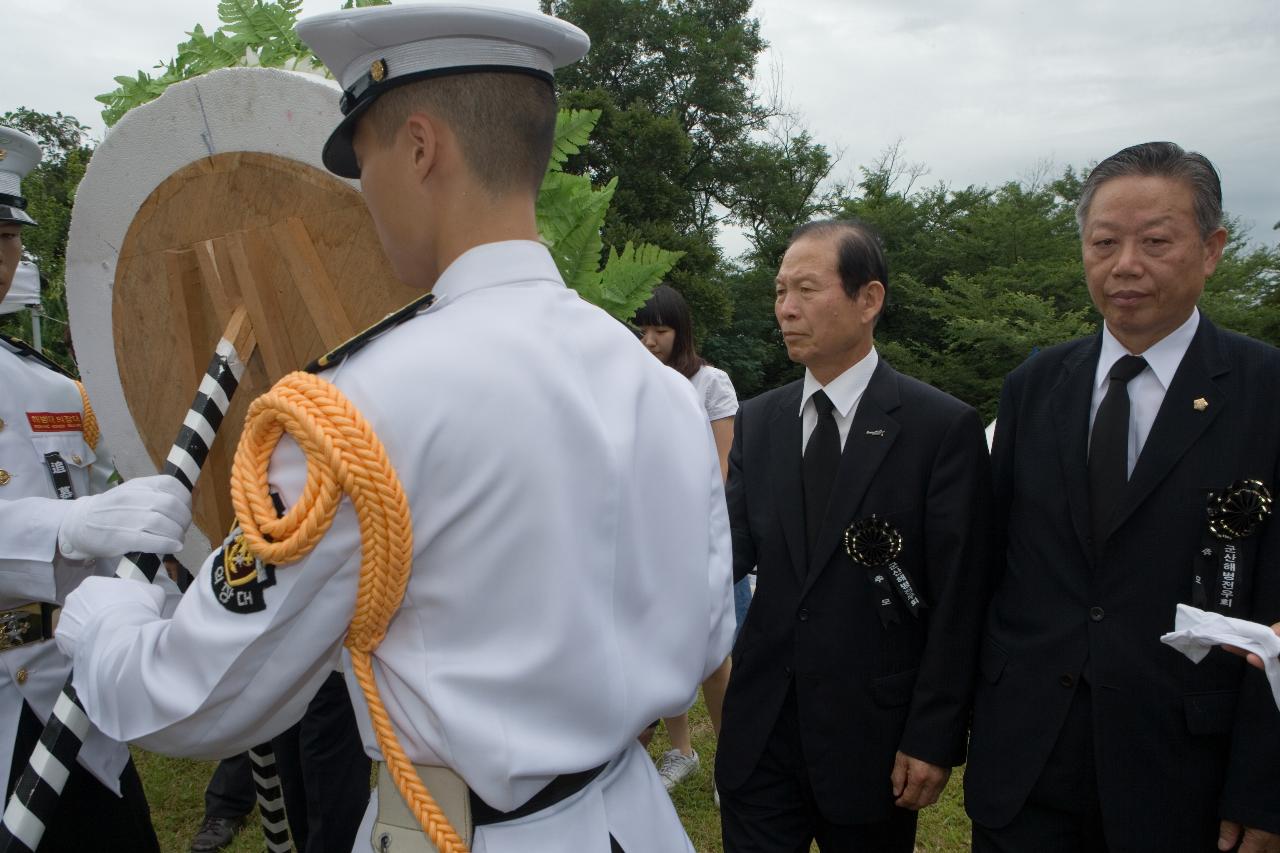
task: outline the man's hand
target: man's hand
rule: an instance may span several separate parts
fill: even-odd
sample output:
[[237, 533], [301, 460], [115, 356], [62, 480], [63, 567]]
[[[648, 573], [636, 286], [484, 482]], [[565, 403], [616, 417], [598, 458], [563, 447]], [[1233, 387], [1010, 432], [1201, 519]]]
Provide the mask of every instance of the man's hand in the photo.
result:
[[[1220, 825], [1220, 831], [1218, 845], [1219, 851], [1231, 851], [1239, 841], [1239, 853], [1280, 853], [1280, 835], [1245, 827], [1233, 821], [1223, 820]], [[1241, 839], [1243, 829], [1243, 839]]]
[[894, 768], [891, 774], [891, 781], [896, 806], [912, 810], [919, 810], [936, 802], [949, 778], [952, 769], [936, 766], [897, 751]]
[[[1259, 669], [1265, 669], [1262, 660], [1255, 654], [1251, 653], [1247, 653], [1243, 650], [1236, 647], [1223, 644], [1221, 648], [1233, 654], [1245, 657], [1249, 664]], [[1277, 623], [1272, 626], [1272, 630], [1280, 637], [1280, 623]]]

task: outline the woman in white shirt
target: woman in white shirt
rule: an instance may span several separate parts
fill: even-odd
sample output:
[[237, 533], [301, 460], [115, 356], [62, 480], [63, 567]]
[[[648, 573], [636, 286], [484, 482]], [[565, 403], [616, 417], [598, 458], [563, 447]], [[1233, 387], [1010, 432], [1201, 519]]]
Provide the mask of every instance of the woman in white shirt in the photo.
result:
[[[691, 314], [686, 302], [677, 290], [665, 284], [657, 287], [649, 300], [636, 314], [633, 323], [640, 330], [642, 342], [658, 359], [690, 380], [708, 416], [719, 456], [722, 477], [727, 477], [728, 454], [732, 443], [734, 417], [738, 408], [737, 396], [731, 381], [724, 371], [710, 365], [698, 355], [693, 340]], [[698, 769], [700, 760], [692, 746], [687, 714], [664, 719], [672, 745], [659, 762], [659, 773], [668, 792]], [[703, 693], [716, 737], [719, 736], [724, 695], [729, 679], [731, 659], [727, 659], [703, 684]]]

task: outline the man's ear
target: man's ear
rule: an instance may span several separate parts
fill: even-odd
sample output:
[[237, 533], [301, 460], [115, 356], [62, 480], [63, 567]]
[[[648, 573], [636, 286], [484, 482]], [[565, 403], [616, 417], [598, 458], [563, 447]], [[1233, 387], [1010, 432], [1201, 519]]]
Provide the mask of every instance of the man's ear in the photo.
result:
[[1204, 273], [1206, 278], [1212, 275], [1221, 259], [1228, 237], [1227, 229], [1220, 226], [1212, 232], [1204, 242], [1205, 249], [1204, 264]]
[[413, 113], [406, 119], [405, 128], [409, 142], [409, 151], [413, 172], [419, 183], [425, 181], [435, 169], [440, 151], [440, 139], [439, 130], [433, 118], [423, 113]]
[[872, 280], [863, 286], [859, 294], [861, 306], [873, 318], [879, 315], [883, 309], [886, 291], [883, 284], [877, 280]]

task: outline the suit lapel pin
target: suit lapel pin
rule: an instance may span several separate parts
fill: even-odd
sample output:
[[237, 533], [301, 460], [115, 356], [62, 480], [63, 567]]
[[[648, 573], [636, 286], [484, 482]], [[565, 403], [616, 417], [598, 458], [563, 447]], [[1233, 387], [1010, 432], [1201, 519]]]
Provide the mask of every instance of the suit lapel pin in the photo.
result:
[[884, 437], [885, 433], [885, 429], [879, 429], [875, 430], [867, 430], [865, 435], [879, 437]]
[[1194, 400], [1193, 405], [1194, 410], [1198, 412], [1204, 412], [1208, 407], [1209, 403], [1205, 398], [1201, 397]]

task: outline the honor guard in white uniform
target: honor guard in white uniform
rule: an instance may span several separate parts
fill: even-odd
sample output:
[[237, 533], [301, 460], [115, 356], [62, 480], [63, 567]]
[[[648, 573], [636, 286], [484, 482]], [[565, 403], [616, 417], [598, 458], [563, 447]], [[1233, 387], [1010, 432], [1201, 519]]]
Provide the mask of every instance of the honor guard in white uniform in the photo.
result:
[[[297, 30], [343, 86], [344, 120], [325, 145], [324, 163], [338, 175], [356, 177], [397, 277], [429, 294], [314, 365], [372, 427], [407, 496], [412, 536], [411, 575], [371, 667], [392, 730], [469, 848], [484, 853], [667, 853], [693, 849], [655, 770], [635, 738], [651, 720], [688, 709], [702, 680], [726, 658], [733, 632], [729, 533], [719, 466], [706, 417], [688, 381], [653, 358], [626, 327], [567, 288], [537, 232], [534, 203], [550, 155], [556, 114], [552, 72], [586, 54], [588, 37], [567, 23], [530, 11], [428, 4], [359, 9], [304, 19]], [[361, 568], [361, 534], [353, 502], [343, 498], [324, 537], [301, 559], [245, 562], [246, 540], [234, 535], [203, 567], [171, 619], [162, 618], [160, 597], [144, 585], [108, 580], [84, 584], [65, 610], [57, 641], [74, 656], [77, 690], [94, 722], [113, 735], [167, 754], [218, 757], [263, 741], [297, 720], [318, 685], [341, 657], [369, 755], [383, 760], [355, 653], [346, 650]], [[432, 850], [384, 769], [355, 849]], [[288, 522], [307, 506], [308, 452], [286, 435], [263, 471]], [[243, 439], [236, 466], [258, 452]], [[461, 779], [461, 803], [447, 778]]]
[[[95, 496], [106, 484], [93, 470], [110, 468], [109, 460], [96, 455], [91, 416], [77, 383], [23, 341], [0, 338], [0, 504], [0, 779], [7, 779], [6, 795], [12, 791], [70, 670], [70, 661], [51, 640], [62, 600], [87, 576], [112, 573], [115, 558], [134, 550], [177, 551], [191, 516], [187, 499], [168, 477], [142, 478]], [[142, 788], [124, 745], [91, 729], [60, 803], [58, 815], [74, 816], [74, 821], [57, 821], [49, 827], [40, 850], [158, 850]], [[22, 253], [22, 229], [37, 225], [26, 209], [19, 182], [40, 160], [41, 152], [35, 140], [20, 131], [0, 126], [0, 299], [8, 291]]]

